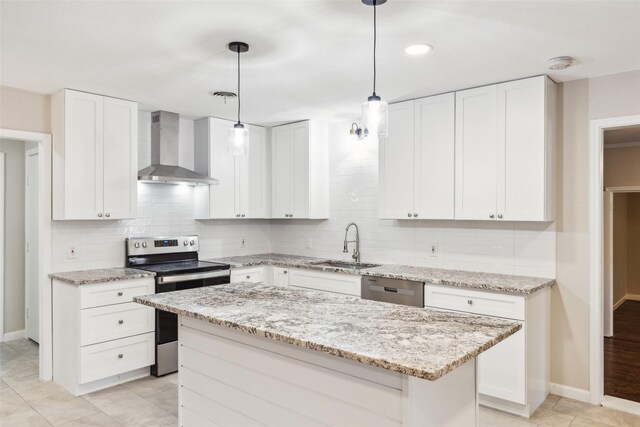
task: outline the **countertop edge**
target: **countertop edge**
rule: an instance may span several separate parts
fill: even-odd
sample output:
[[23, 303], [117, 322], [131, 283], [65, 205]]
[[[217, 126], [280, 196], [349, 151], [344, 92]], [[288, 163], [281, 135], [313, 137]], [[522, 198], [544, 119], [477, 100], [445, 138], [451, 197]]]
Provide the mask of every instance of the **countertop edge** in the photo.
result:
[[[48, 278], [65, 283], [78, 286], [115, 282], [119, 281], [140, 279], [149, 278], [153, 278], [157, 275], [152, 272], [130, 268], [120, 268], [104, 269], [96, 269], [61, 272], [48, 274]], [[106, 272], [111, 270], [115, 273], [111, 276], [107, 276], [92, 278], [74, 278], [67, 276], [70, 274], [85, 274], [89, 275], [96, 272]], [[122, 273], [116, 273], [117, 270], [123, 270]], [[129, 273], [123, 272], [128, 269]]]
[[509, 330], [495, 337], [491, 341], [468, 353], [452, 361], [445, 367], [433, 372], [423, 370], [381, 359], [374, 359], [351, 351], [343, 350], [334, 347], [299, 339], [253, 327], [244, 326], [233, 322], [222, 320], [191, 311], [180, 310], [166, 305], [145, 300], [143, 295], [132, 298], [134, 302], [180, 315], [214, 324], [219, 326], [264, 338], [332, 355], [353, 361], [415, 377], [431, 381], [437, 380], [517, 332], [523, 327], [519, 322]]

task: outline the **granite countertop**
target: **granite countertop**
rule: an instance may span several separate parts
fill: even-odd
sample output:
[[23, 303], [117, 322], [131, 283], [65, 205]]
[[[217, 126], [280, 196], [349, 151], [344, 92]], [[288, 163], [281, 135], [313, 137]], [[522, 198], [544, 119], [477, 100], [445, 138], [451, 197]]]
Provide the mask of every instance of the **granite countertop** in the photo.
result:
[[131, 268], [109, 268], [107, 269], [101, 269], [74, 271], [48, 274], [50, 278], [74, 285], [85, 285], [111, 282], [116, 281], [155, 277], [155, 273]]
[[309, 268], [323, 271], [377, 277], [383, 277], [407, 280], [422, 281], [426, 283], [460, 287], [506, 293], [526, 295], [531, 294], [544, 288], [555, 284], [555, 279], [488, 273], [441, 269], [413, 266], [384, 264], [374, 267], [362, 269], [344, 268], [320, 265], [332, 260], [324, 258], [269, 253], [256, 255], [236, 256], [208, 260], [211, 261], [229, 263], [233, 268], [267, 265], [295, 268]]
[[366, 364], [429, 380], [436, 380], [519, 330], [521, 326], [519, 322], [427, 308], [419, 308], [360, 299], [355, 297], [324, 292], [241, 282], [230, 284], [135, 297], [135, 302], [243, 332], [333, 355]]

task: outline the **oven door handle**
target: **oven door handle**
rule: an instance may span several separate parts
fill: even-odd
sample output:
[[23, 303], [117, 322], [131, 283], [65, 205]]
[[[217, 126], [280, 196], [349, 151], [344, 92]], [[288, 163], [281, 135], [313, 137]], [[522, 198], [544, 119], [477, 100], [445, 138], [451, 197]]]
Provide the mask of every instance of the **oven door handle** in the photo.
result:
[[220, 271], [211, 272], [188, 274], [184, 274], [169, 276], [163, 276], [157, 277], [157, 281], [159, 284], [170, 283], [182, 282], [186, 281], [203, 279], [230, 276], [230, 270], [218, 270]]

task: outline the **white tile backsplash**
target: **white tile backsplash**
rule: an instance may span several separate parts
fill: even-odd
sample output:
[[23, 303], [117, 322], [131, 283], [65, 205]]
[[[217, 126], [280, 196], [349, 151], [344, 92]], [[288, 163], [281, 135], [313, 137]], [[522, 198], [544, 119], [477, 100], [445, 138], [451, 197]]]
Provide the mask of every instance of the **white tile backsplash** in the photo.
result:
[[[271, 251], [294, 254], [350, 259], [350, 255], [341, 253], [345, 226], [353, 220], [360, 227], [362, 260], [367, 261], [549, 277], [555, 277], [555, 225], [547, 223], [494, 222], [476, 221], [381, 220], [377, 218], [378, 190], [377, 164], [378, 160], [377, 145], [373, 138], [357, 142], [348, 136], [349, 123], [337, 123], [330, 126], [330, 220], [193, 220], [193, 188], [188, 186], [138, 183], [138, 219], [115, 221], [58, 221], [53, 223], [53, 271], [124, 266], [124, 239], [129, 236], [195, 234], [200, 236], [202, 258], [258, 253]], [[180, 119], [180, 144], [181, 166], [193, 167], [193, 121]], [[139, 164], [142, 169], [150, 163], [150, 113], [140, 112]], [[68, 246], [76, 246], [78, 259], [67, 259]], [[431, 256], [431, 245], [438, 245], [437, 257]], [[243, 237], [246, 241], [245, 249], [240, 247]]]

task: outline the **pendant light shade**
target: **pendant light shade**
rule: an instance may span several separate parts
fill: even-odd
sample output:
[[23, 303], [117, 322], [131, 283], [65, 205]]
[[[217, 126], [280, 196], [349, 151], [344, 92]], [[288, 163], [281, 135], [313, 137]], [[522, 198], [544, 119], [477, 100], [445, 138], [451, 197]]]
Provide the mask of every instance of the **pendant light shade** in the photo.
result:
[[229, 129], [229, 133], [228, 152], [236, 156], [248, 154], [249, 146], [249, 130], [241, 123], [240, 118], [241, 95], [240, 92], [240, 54], [248, 51], [249, 48], [248, 44], [241, 42], [233, 42], [228, 45], [229, 50], [237, 53], [237, 86], [238, 108], [237, 121], [232, 128]]
[[374, 17], [373, 28], [373, 93], [362, 106], [362, 111], [361, 122], [364, 129], [371, 135], [378, 135], [378, 137], [384, 137], [388, 136], [388, 104], [382, 100], [376, 93], [376, 59], [377, 37], [377, 19], [376, 6], [384, 4], [387, 0], [361, 0], [366, 5], [373, 6]]

